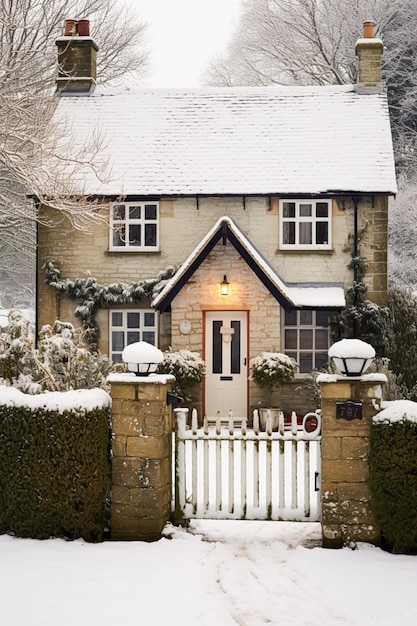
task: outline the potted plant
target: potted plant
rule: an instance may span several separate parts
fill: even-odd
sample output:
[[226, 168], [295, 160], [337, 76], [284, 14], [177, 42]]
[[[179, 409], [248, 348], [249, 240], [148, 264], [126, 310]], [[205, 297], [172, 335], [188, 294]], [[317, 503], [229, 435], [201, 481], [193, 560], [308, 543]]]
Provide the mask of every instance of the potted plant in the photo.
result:
[[271, 402], [273, 389], [277, 387], [282, 383], [291, 381], [296, 373], [298, 366], [296, 362], [293, 358], [281, 353], [271, 352], [264, 352], [250, 360], [251, 375], [250, 379], [262, 389], [265, 391], [264, 402], [265, 406], [260, 407], [259, 411], [261, 428], [265, 429], [268, 416], [272, 421], [272, 429], [278, 428], [280, 408], [271, 407]]

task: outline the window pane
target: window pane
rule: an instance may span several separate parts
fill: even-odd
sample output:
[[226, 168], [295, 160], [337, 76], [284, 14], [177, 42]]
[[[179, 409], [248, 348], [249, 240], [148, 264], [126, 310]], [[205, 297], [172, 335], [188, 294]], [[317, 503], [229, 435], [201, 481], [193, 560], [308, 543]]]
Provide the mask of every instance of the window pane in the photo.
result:
[[302, 373], [306, 373], [311, 372], [312, 368], [313, 370], [312, 363], [312, 353], [300, 353], [299, 360], [299, 372]]
[[313, 331], [311, 330], [300, 330], [300, 348], [305, 350], [310, 349], [310, 351], [313, 347]]
[[298, 346], [297, 345], [297, 330], [287, 329], [285, 331], [285, 348], [286, 350], [291, 349], [296, 350]]
[[296, 362], [297, 360], [297, 354], [296, 352], [286, 351], [285, 350], [285, 354], [290, 357], [294, 359]]
[[122, 356], [121, 354], [113, 353], [111, 356], [113, 363], [121, 363], [122, 361]]
[[145, 312], [144, 315], [144, 326], [148, 327], [150, 326], [154, 326], [155, 324], [155, 313], [151, 312]]
[[319, 310], [321, 311], [316, 311], [316, 324], [317, 326], [326, 327], [328, 326], [328, 318], [329, 314], [328, 311], [323, 311]]
[[212, 328], [212, 364], [213, 374], [218, 374], [222, 373], [222, 336], [220, 332], [220, 329], [222, 325], [222, 321], [213, 321]]
[[286, 244], [295, 244], [295, 222], [284, 222], [283, 225], [283, 243]]
[[136, 312], [128, 312], [127, 315], [127, 327], [130, 328], [139, 328], [140, 326], [140, 313]]
[[286, 326], [290, 326], [297, 325], [297, 312], [298, 311], [295, 310], [291, 311], [286, 311], [285, 314], [285, 324]]
[[284, 202], [283, 205], [283, 217], [290, 218], [294, 218], [295, 216], [295, 203], [293, 202]]
[[112, 333], [112, 350], [121, 352], [124, 348], [124, 332], [120, 331], [115, 331], [113, 332]]
[[155, 205], [145, 205], [145, 219], [148, 220], [156, 220], [157, 218], [157, 206]]
[[144, 331], [142, 334], [142, 340], [152, 345], [155, 345], [155, 332], [149, 331]]
[[327, 368], [329, 359], [328, 358], [328, 353], [326, 352], [320, 352], [315, 354], [315, 368], [318, 369], [323, 369]]
[[320, 218], [327, 217], [328, 217], [328, 203], [326, 202], [317, 202], [316, 205], [316, 217]]
[[139, 206], [130, 206], [129, 209], [129, 219], [140, 219], [141, 215], [141, 207]]
[[129, 345], [133, 343], [141, 341], [140, 340], [140, 336], [138, 331], [132, 332], [134, 331], [130, 331], [128, 332], [127, 333], [127, 345]]
[[123, 313], [121, 312], [112, 312], [112, 326], [122, 326], [123, 324]]
[[129, 228], [129, 245], [137, 246], [141, 245], [141, 226], [139, 225], [130, 225]]
[[118, 228], [117, 230], [113, 230], [113, 246], [124, 246], [125, 244], [125, 231], [124, 227], [122, 228]]
[[125, 218], [125, 206], [123, 205], [117, 205], [113, 207], [113, 220], [124, 220]]
[[231, 374], [240, 374], [240, 364], [241, 360], [240, 353], [241, 344], [240, 337], [240, 329], [241, 325], [239, 321], [231, 321], [231, 328], [235, 331], [231, 338]]
[[327, 244], [328, 242], [328, 223], [326, 222], [317, 222], [316, 225], [316, 243], [319, 244]]
[[308, 222], [303, 222], [299, 224], [299, 243], [302, 244], [311, 244], [312, 242], [312, 223]]
[[328, 331], [326, 330], [316, 330], [315, 333], [315, 349], [318, 350], [324, 350], [328, 349]]
[[310, 310], [301, 310], [300, 313], [300, 325], [312, 325], [312, 311]]
[[312, 205], [310, 204], [300, 204], [299, 209], [300, 218], [301, 217], [308, 217], [312, 216]]
[[156, 224], [145, 224], [145, 240], [144, 245], [149, 246], [155, 246], [156, 244], [156, 238], [157, 228]]

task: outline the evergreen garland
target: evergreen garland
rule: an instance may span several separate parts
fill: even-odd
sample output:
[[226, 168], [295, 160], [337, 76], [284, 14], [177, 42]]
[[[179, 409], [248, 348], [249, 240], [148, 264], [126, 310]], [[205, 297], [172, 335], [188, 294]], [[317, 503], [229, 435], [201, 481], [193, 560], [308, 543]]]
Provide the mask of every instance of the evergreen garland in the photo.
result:
[[114, 283], [107, 285], [100, 284], [88, 271], [85, 278], [79, 278], [73, 281], [69, 279], [62, 279], [60, 270], [51, 261], [47, 261], [43, 267], [46, 275], [45, 282], [59, 293], [64, 293], [72, 300], [81, 302], [75, 307], [75, 316], [81, 320], [86, 334], [86, 338], [92, 349], [96, 349], [100, 331], [96, 318], [98, 310], [113, 304], [137, 303], [147, 299], [151, 300], [162, 290], [167, 282], [176, 272], [176, 268], [171, 266], [158, 274], [156, 278], [143, 280], [133, 283]]
[[367, 227], [366, 225], [358, 234], [357, 255], [354, 254], [352, 237], [350, 235], [350, 245], [352, 258], [347, 268], [353, 271], [354, 279], [352, 286], [347, 291], [347, 300], [346, 307], [341, 313], [338, 323], [344, 337], [358, 338], [372, 345], [375, 349], [377, 357], [386, 357], [389, 340], [389, 327], [390, 317], [388, 307], [382, 307], [365, 298], [368, 288], [364, 280], [367, 267], [365, 259], [359, 255], [359, 243], [362, 239]]

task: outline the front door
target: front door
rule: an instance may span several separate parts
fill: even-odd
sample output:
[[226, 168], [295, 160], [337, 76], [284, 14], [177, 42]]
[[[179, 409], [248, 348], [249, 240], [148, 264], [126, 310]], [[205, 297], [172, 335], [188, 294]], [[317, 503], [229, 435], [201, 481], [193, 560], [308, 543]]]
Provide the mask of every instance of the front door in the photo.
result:
[[239, 311], [218, 311], [206, 313], [205, 351], [206, 369], [205, 400], [205, 415], [209, 418], [214, 418], [219, 411], [221, 417], [227, 417], [231, 409], [235, 418], [247, 417], [247, 400], [248, 378], [247, 351], [247, 312]]

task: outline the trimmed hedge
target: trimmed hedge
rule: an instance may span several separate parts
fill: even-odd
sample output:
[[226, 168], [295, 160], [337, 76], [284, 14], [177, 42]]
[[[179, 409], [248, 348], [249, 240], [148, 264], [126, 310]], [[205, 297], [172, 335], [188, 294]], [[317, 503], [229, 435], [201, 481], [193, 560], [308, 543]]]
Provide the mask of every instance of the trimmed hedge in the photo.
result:
[[405, 415], [403, 421], [391, 422], [380, 422], [374, 423], [371, 430], [370, 447], [370, 481], [374, 502], [375, 515], [383, 536], [383, 547], [395, 553], [417, 554], [417, 423], [413, 421], [408, 421]]
[[9, 403], [0, 404], [0, 533], [12, 533], [20, 537], [43, 539], [52, 537], [81, 538], [90, 542], [102, 541], [105, 519], [105, 507], [110, 488], [111, 473], [110, 466], [110, 449], [109, 404], [96, 407], [68, 407], [66, 402], [64, 410], [47, 408], [48, 397], [57, 394], [45, 394], [45, 407]]

